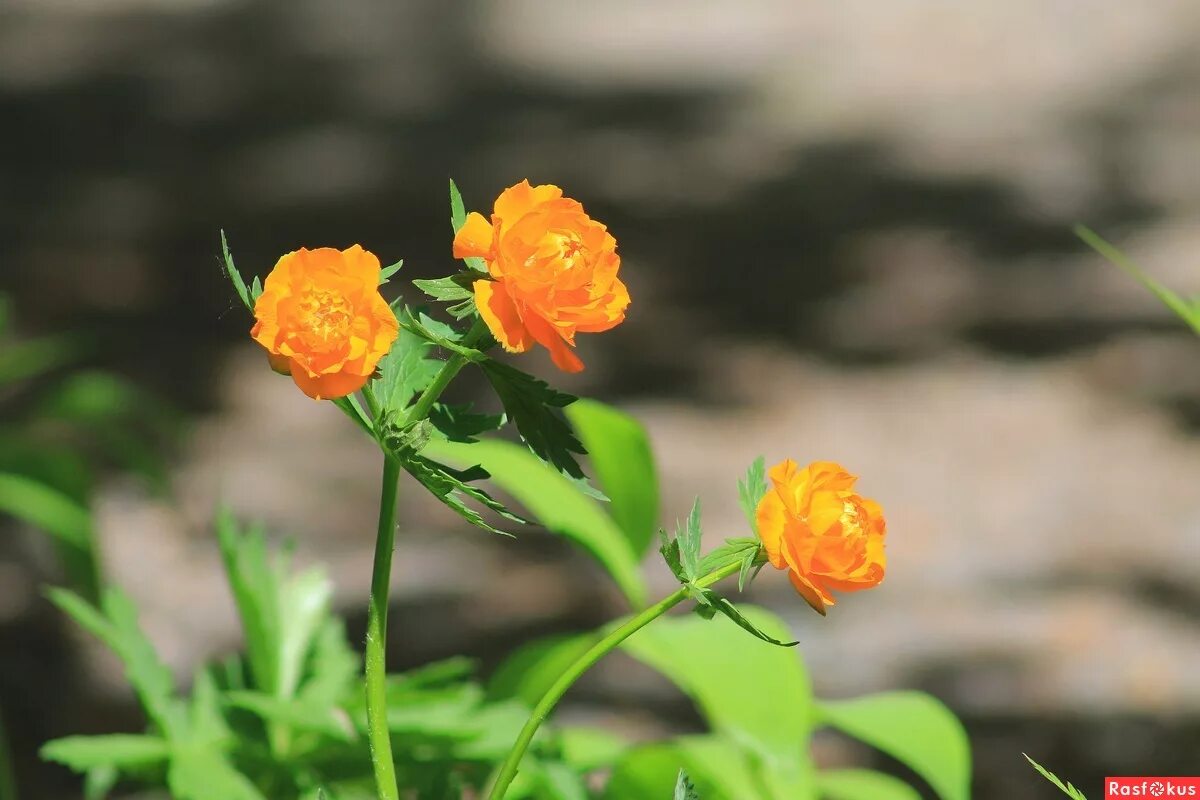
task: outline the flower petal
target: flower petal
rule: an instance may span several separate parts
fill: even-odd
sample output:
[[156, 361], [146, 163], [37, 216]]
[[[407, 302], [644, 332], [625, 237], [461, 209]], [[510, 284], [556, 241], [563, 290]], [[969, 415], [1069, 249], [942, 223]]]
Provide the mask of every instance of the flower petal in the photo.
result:
[[526, 352], [534, 341], [532, 335], [523, 322], [520, 314], [503, 283], [498, 281], [478, 280], [473, 283], [476, 305], [481, 317], [498, 342], [509, 352]]
[[296, 362], [292, 362], [291, 375], [297, 386], [308, 396], [317, 400], [338, 398], [351, 394], [364, 386], [370, 376], [344, 372], [327, 373], [314, 376]]
[[527, 178], [503, 191], [494, 203], [494, 214], [506, 223], [506, 227], [513, 225], [523, 216], [538, 205], [560, 198], [563, 194], [561, 188], [552, 184], [533, 186], [532, 187]]
[[553, 362], [560, 370], [570, 373], [576, 373], [584, 370], [584, 364], [576, 355], [561, 333], [548, 322], [536, 314], [529, 314], [525, 321], [526, 326], [536, 341], [544, 346], [550, 353]]
[[471, 212], [453, 240], [452, 250], [454, 258], [487, 257], [492, 249], [494, 231], [491, 223], [482, 215], [476, 212]]

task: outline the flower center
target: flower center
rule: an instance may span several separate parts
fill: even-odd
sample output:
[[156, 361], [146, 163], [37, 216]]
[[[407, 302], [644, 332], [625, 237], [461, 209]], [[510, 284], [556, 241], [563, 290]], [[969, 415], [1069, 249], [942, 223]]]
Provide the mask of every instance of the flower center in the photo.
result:
[[348, 332], [351, 320], [351, 305], [342, 293], [330, 290], [312, 289], [304, 295], [298, 305], [298, 321], [301, 328], [325, 341], [344, 339]]
[[865, 534], [861, 517], [861, 509], [855, 504], [847, 500], [843, 502], [843, 511], [839, 518], [844, 536], [848, 538], [862, 538]]

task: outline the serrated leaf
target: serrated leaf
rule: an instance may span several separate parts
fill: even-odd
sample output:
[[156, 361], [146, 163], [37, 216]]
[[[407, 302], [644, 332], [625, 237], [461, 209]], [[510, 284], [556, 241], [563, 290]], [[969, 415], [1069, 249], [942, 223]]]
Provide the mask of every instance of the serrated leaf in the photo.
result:
[[187, 731], [186, 711], [181, 701], [175, 696], [172, 676], [138, 625], [136, 608], [128, 597], [115, 588], [109, 588], [104, 593], [100, 611], [71, 591], [56, 588], [47, 590], [47, 596], [62, 610], [111, 649], [124, 664], [128, 681], [137, 694], [148, 716], [168, 740], [183, 740]]
[[426, 453], [454, 464], [479, 464], [492, 474], [491, 482], [520, 502], [546, 529], [570, 538], [581, 546], [605, 568], [632, 605], [639, 607], [645, 603], [647, 591], [640, 569], [639, 558], [620, 529], [595, 501], [581, 492], [579, 485], [520, 445], [488, 438], [472, 445], [435, 440], [427, 446]]
[[705, 575], [736, 561], [742, 561], [749, 555], [753, 560], [763, 548], [758, 540], [745, 537], [727, 539], [724, 543], [713, 549], [700, 560], [698, 574]]
[[436, 403], [431, 410], [428, 419], [434, 428], [445, 438], [450, 441], [464, 443], [475, 443], [479, 435], [502, 428], [506, 418], [503, 414], [481, 414], [472, 411], [473, 404], [451, 405]]
[[944, 705], [931, 696], [918, 692], [890, 692], [841, 701], [830, 701], [817, 704], [821, 720], [846, 734], [881, 750], [909, 767], [927, 782], [942, 800], [968, 800], [970, 796], [971, 762], [969, 742], [960, 722]]
[[921, 800], [921, 794], [912, 787], [895, 777], [872, 770], [858, 769], [840, 769], [838, 770], [823, 770], [817, 774], [818, 789], [823, 800]]
[[701, 576], [700, 569], [700, 555], [702, 540], [700, 501], [697, 497], [688, 516], [682, 525], [677, 523], [676, 532], [676, 540], [679, 545], [680, 559], [683, 571], [689, 581], [694, 580]]
[[1031, 765], [1045, 778], [1064, 793], [1075, 800], [1088, 800], [1081, 791], [1069, 783], [1064, 784], [1056, 775], [1040, 765], [1025, 753], [1022, 754]]
[[488, 358], [482, 351], [462, 344], [464, 335], [448, 325], [419, 312], [415, 316], [408, 308], [401, 308], [396, 315], [400, 327], [411, 332], [433, 344], [460, 355], [472, 362], [479, 363], [485, 362]]
[[381, 442], [390, 454], [402, 462], [412, 458], [421, 452], [431, 439], [435, 430], [433, 424], [426, 418], [397, 428], [395, 421], [395, 415], [388, 414], [380, 428]]
[[698, 793], [696, 791], [685, 770], [681, 768], [679, 771], [674, 792], [674, 800], [700, 800]]
[[177, 752], [171, 760], [167, 775], [167, 781], [172, 797], [178, 800], [266, 800], [249, 779], [230, 764], [223, 755], [213, 750], [194, 748]]
[[596, 481], [610, 500], [609, 513], [624, 532], [634, 552], [643, 556], [653, 543], [659, 524], [659, 486], [652, 449], [645, 429], [634, 417], [597, 401], [583, 398], [565, 407], [564, 412], [587, 452]]
[[462, 284], [462, 275], [455, 275], [436, 279], [420, 279], [412, 281], [413, 285], [427, 295], [436, 300], [443, 301], [455, 302], [473, 298], [475, 293], [470, 289]]
[[87, 770], [84, 781], [84, 800], [106, 800], [119, 779], [119, 770], [111, 766], [99, 766]]
[[402, 259], [397, 262], [381, 269], [379, 281], [379, 285], [383, 285], [403, 267], [404, 261]]
[[263, 691], [274, 692], [279, 685], [279, 654], [282, 636], [279, 603], [279, 574], [271, 565], [263, 531], [258, 526], [242, 530], [230, 510], [224, 506], [218, 510], [216, 525], [219, 546], [227, 579], [232, 592], [245, 638], [246, 655], [254, 685]]
[[[470, 485], [463, 479], [464, 473], [458, 472], [440, 463], [418, 455], [401, 462], [405, 469], [443, 503], [472, 524], [487, 531], [507, 536], [513, 535], [491, 525], [477, 512], [466, 505], [463, 496], [470, 498], [507, 519], [527, 525], [529, 521], [510, 511], [501, 503], [482, 490]], [[486, 471], [466, 472], [473, 477], [487, 477]]]
[[301, 702], [317, 707], [334, 707], [355, 684], [361, 668], [361, 663], [357, 653], [350, 646], [346, 638], [345, 626], [340, 618], [329, 614], [324, 620], [314, 639], [305, 677], [297, 694]]
[[263, 292], [262, 282], [259, 276], [256, 275], [253, 280], [250, 289], [250, 295], [252, 302], [256, 302]]
[[[450, 179], [450, 198], [452, 230], [456, 234], [465, 223], [467, 214], [460, 192], [454, 181]], [[483, 259], [476, 257], [462, 259], [470, 269], [479, 272], [487, 272], [487, 268]]]
[[231, 282], [238, 297], [249, 311], [253, 312], [253, 301], [246, 284], [235, 266], [223, 228], [220, 232], [222, 254], [225, 272]]
[[451, 306], [447, 307], [446, 311], [452, 316], [457, 319], [463, 319], [477, 313], [473, 294], [472, 297], [468, 299]]
[[706, 605], [711, 607], [716, 612], [720, 612], [744, 630], [762, 641], [781, 647], [792, 647], [797, 645], [798, 641], [786, 642], [771, 636], [764, 632], [739, 612], [733, 604], [713, 590], [705, 588], [698, 591], [704, 598]]
[[578, 479], [584, 478], [584, 472], [572, 454], [585, 454], [584, 448], [558, 411], [577, 400], [574, 396], [557, 391], [544, 382], [511, 367], [489, 359], [480, 364], [496, 392], [509, 418], [514, 422], [522, 439], [534, 454], [566, 475]]
[[384, 412], [402, 413], [410, 404], [416, 395], [430, 385], [443, 364], [430, 356], [433, 347], [428, 341], [406, 329], [401, 329], [392, 347], [379, 364], [379, 376], [372, 384], [375, 395]]
[[42, 759], [64, 765], [77, 772], [82, 772], [99, 767], [135, 768], [155, 765], [166, 760], [170, 752], [170, 745], [165, 739], [156, 736], [125, 734], [110, 734], [93, 736], [72, 736], [54, 740], [44, 744], [38, 753]]
[[663, 528], [659, 532], [661, 542], [660, 552], [669, 569], [679, 582], [684, 584], [688, 583], [690, 579], [683, 566], [681, 558], [680, 545], [677, 538], [669, 536]]
[[193, 681], [192, 694], [189, 706], [189, 725], [188, 736], [189, 742], [198, 742], [208, 744], [219, 743], [229, 736], [230, 731], [222, 713], [218, 689], [209, 669], [201, 668]]
[[681, 766], [704, 800], [784, 800], [817, 800], [811, 790], [799, 793], [763, 792], [776, 787], [763, 785], [770, 782], [770, 776], [755, 775], [754, 766], [743, 750], [727, 738], [708, 735], [679, 737], [668, 742], [644, 745], [628, 750], [615, 767], [603, 795], [604, 800], [630, 800], [634, 798], [667, 797], [677, 783]]
[[758, 536], [757, 523], [757, 506], [769, 489], [765, 476], [765, 460], [761, 455], [750, 466], [744, 478], [738, 481], [739, 499], [740, 505], [752, 531]]

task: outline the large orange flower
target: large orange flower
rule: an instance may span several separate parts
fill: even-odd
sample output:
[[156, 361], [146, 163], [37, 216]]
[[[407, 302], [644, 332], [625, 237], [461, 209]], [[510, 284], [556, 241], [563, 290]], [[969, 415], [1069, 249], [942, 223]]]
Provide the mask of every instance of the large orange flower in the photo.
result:
[[475, 301], [481, 316], [499, 343], [509, 352], [526, 352], [536, 342], [548, 349], [556, 366], [569, 373], [583, 370], [583, 364], [573, 351], [576, 333], [604, 332], [622, 322], [630, 299], [627, 289], [617, 275], [620, 263], [615, 240], [604, 225], [591, 219], [578, 201], [564, 197], [561, 189], [553, 185], [531, 186], [527, 180], [505, 190], [496, 200], [490, 222], [480, 214], [472, 211], [454, 239], [453, 252], [456, 258], [479, 257], [485, 259], [491, 279], [474, 281]]
[[256, 321], [250, 335], [266, 349], [273, 369], [290, 374], [299, 388], [314, 399], [343, 397], [361, 388], [373, 373], [380, 359], [387, 353], [398, 333], [398, 321], [378, 290], [381, 268], [377, 257], [356, 244], [343, 252], [332, 248], [303, 249], [283, 255], [267, 278], [254, 309]]
[[885, 522], [879, 504], [855, 493], [852, 488], [857, 479], [837, 463], [815, 462], [801, 470], [790, 458], [772, 467], [768, 473], [772, 486], [759, 502], [756, 515], [758, 531], [771, 564], [779, 569], [787, 569], [793, 586], [815, 610], [824, 615], [827, 607], [836, 604], [831, 591], [850, 592], [873, 587], [883, 580], [885, 569]]

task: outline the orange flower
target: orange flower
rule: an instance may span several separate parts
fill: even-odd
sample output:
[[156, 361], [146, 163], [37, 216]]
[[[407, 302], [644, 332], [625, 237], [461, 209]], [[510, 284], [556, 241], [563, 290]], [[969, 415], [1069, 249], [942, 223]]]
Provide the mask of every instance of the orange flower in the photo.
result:
[[476, 280], [473, 285], [478, 311], [499, 343], [509, 352], [526, 352], [537, 342], [548, 349], [556, 366], [569, 373], [583, 370], [583, 364], [573, 351], [576, 333], [604, 332], [622, 322], [630, 299], [627, 289], [617, 275], [620, 263], [615, 240], [604, 225], [591, 219], [577, 201], [564, 197], [560, 188], [553, 185], [531, 186], [527, 180], [505, 190], [496, 200], [490, 222], [477, 212], [470, 213], [453, 241], [455, 258], [479, 257], [485, 260], [492, 280]]
[[333, 248], [301, 249], [282, 256], [267, 278], [254, 310], [256, 321], [250, 335], [266, 349], [273, 369], [290, 374], [299, 388], [313, 399], [338, 398], [360, 389], [373, 373], [380, 359], [388, 352], [398, 333], [398, 321], [378, 290], [381, 268], [376, 256], [356, 245], [342, 252]]
[[777, 568], [789, 570], [789, 577], [796, 589], [813, 609], [824, 615], [827, 607], [835, 604], [831, 591], [850, 592], [873, 587], [883, 580], [885, 569], [885, 522], [879, 504], [855, 493], [852, 488], [857, 478], [834, 462], [815, 462], [801, 470], [790, 458], [774, 466], [768, 472], [772, 487], [759, 502], [756, 515], [758, 531], [771, 564]]

